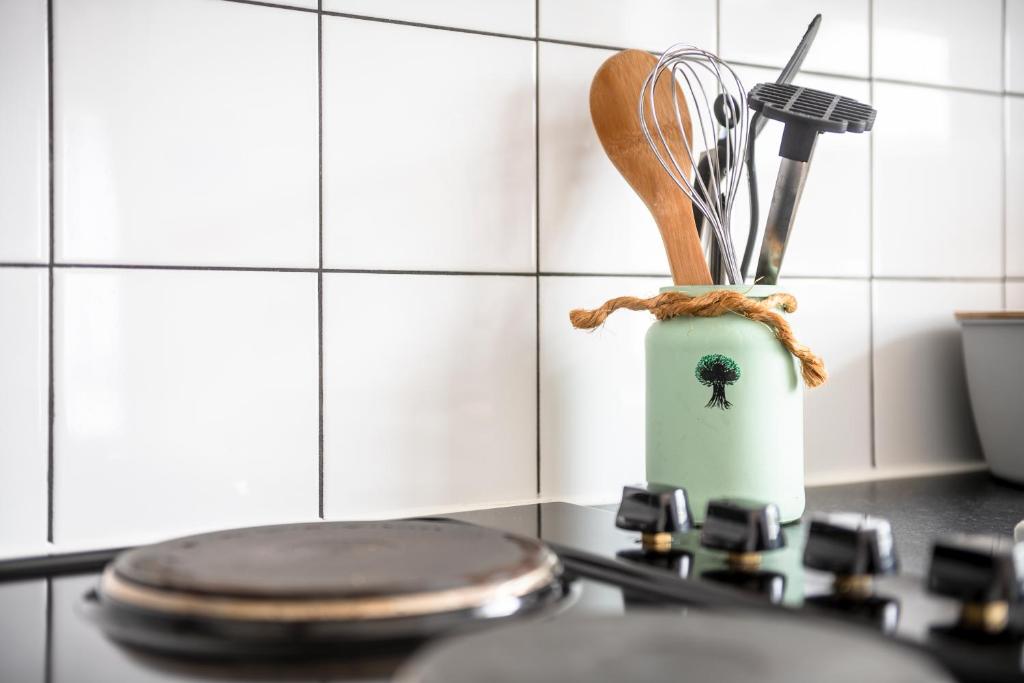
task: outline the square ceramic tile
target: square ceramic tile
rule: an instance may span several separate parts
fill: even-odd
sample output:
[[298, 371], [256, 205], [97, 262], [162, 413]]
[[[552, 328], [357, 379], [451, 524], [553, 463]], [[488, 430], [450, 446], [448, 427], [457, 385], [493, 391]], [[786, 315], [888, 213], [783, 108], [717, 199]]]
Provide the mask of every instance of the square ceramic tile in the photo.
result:
[[1024, 310], [1024, 281], [1008, 281], [1005, 285], [1005, 306], [1007, 310]]
[[1005, 192], [1006, 211], [1005, 220], [1005, 265], [1007, 277], [1024, 277], [1024, 198], [1020, 189], [1024, 184], [1024, 98], [1007, 97], [1005, 101], [1006, 105], [1006, 132], [1007, 136]]
[[997, 91], [1002, 89], [1002, 0], [884, 0], [873, 4], [873, 75], [877, 78], [890, 79]]
[[62, 547], [135, 543], [207, 529], [313, 519], [317, 516], [318, 489], [317, 275], [309, 273], [60, 269], [55, 276], [54, 336], [56, 409], [54, 484], [55, 543]]
[[539, 101], [540, 263], [542, 272], [566, 272], [668, 274], [669, 267], [658, 229], [647, 208], [609, 160], [595, 133], [589, 111], [589, 91], [592, 77], [613, 51], [541, 43], [539, 47]]
[[809, 347], [824, 360], [829, 377], [824, 385], [812, 389], [804, 388], [804, 425], [805, 471], [809, 480], [820, 479], [833, 480], [864, 475], [872, 469], [871, 394], [871, 327], [870, 286], [867, 280], [784, 279], [781, 287], [798, 299], [798, 310], [789, 318], [798, 340]]
[[818, 32], [803, 65], [806, 70], [863, 77], [869, 76], [869, 0], [788, 0], [784, 2], [769, 2], [765, 0], [720, 0], [721, 54], [725, 59], [780, 68], [789, 60], [816, 14], [823, 14]]
[[1001, 283], [884, 281], [874, 281], [874, 377], [875, 447], [877, 467], [886, 470], [979, 461], [981, 453], [971, 415], [964, 371], [960, 333], [952, 313], [959, 309], [1001, 309]]
[[534, 498], [536, 491], [536, 278], [519, 276], [383, 275], [328, 274], [324, 278], [324, 406], [325, 514], [329, 519], [410, 514], [425, 510], [450, 509]]
[[617, 0], [539, 0], [539, 33], [541, 37], [617, 47], [633, 47], [659, 52], [676, 43], [688, 43], [716, 53], [716, 0], [690, 0], [681, 3], [670, 0], [632, 0], [628, 3]]
[[482, 3], [477, 0], [434, 0], [430, 2], [415, 0], [323, 0], [323, 10], [327, 11], [443, 26], [525, 36], [535, 36], [535, 0], [492, 0]]
[[1024, 0], [1006, 0], [1005, 32], [1006, 50], [1006, 71], [1005, 88], [1016, 93], [1024, 93]]
[[46, 0], [18, 0], [0, 3], [0, 90], [3, 94], [4, 105], [0, 110], [0, 248], [0, 262], [47, 262], [49, 257], [48, 181], [48, 112]]
[[43, 683], [48, 680], [46, 667], [47, 609], [47, 584], [45, 580], [38, 580], [12, 582], [0, 584], [0, 641], [3, 655], [0, 659], [0, 680], [21, 683]]
[[[866, 277], [870, 275], [871, 140], [870, 133], [823, 134], [819, 136], [783, 264], [783, 274], [793, 277], [820, 276]], [[751, 280], [755, 276], [761, 238], [771, 204], [780, 162], [779, 152], [784, 124], [769, 120], [756, 140], [756, 159], [759, 205], [758, 233], [748, 275]], [[865, 103], [872, 102], [868, 81], [800, 74], [793, 81], [800, 85], [849, 97]], [[749, 192], [745, 172], [738, 192], [732, 220], [734, 244], [739, 258], [743, 254], [749, 229]], [[761, 82], [774, 82], [778, 75], [777, 71], [745, 67], [736, 69], [747, 90]]]
[[644, 479], [645, 425], [645, 387], [644, 336], [653, 319], [649, 314], [621, 311], [609, 317], [602, 327], [593, 331], [574, 330], [569, 321], [569, 311], [578, 308], [595, 308], [612, 297], [631, 295], [644, 297], [658, 294], [659, 287], [672, 284], [664, 278], [541, 277], [540, 288], [540, 373], [541, 495], [587, 503], [617, 501], [623, 485]]
[[91, 2], [56, 0], [55, 5], [55, 195], [57, 258], [65, 262], [315, 267], [318, 259], [317, 20], [315, 14], [239, 3], [198, 0], [95, 0]]
[[0, 273], [0, 373], [0, 511], [0, 557], [46, 553], [47, 529], [48, 369], [48, 274], [46, 268], [1, 268]]
[[[324, 57], [324, 258], [326, 267], [368, 269], [533, 271], [535, 229], [534, 44], [526, 41], [325, 16], [323, 25]], [[398, 54], [415, 55], [415, 62], [394, 58]]]
[[883, 276], [1000, 277], [1003, 271], [1002, 162], [1002, 101], [998, 96], [880, 83], [874, 85], [874, 105], [879, 113], [873, 132], [874, 156], [874, 274]]

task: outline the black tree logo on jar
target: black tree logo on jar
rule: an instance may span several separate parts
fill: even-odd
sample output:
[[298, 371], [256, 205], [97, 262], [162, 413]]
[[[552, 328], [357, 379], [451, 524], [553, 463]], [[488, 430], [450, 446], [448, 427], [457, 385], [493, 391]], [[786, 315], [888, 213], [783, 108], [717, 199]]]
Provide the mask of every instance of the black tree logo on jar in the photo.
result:
[[721, 409], [729, 409], [733, 404], [726, 399], [725, 389], [726, 385], [732, 385], [739, 379], [741, 374], [739, 366], [732, 358], [719, 354], [710, 354], [702, 356], [695, 369], [695, 377], [702, 385], [712, 387], [712, 395], [705, 407], [710, 408], [717, 407]]

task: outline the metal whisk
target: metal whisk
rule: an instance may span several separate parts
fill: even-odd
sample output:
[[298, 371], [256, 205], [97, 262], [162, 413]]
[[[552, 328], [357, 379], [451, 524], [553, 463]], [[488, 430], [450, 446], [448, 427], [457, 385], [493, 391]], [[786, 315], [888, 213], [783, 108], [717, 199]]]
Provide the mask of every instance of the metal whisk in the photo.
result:
[[[638, 104], [640, 124], [645, 138], [660, 163], [676, 184], [691, 200], [699, 225], [701, 218], [710, 226], [714, 237], [712, 247], [720, 255], [725, 277], [733, 284], [741, 284], [742, 280], [730, 229], [733, 204], [740, 185], [748, 138], [748, 110], [746, 106], [746, 91], [734, 70], [714, 54], [694, 46], [679, 44], [666, 50], [643, 84]], [[671, 87], [674, 118], [659, 122], [655, 105], [655, 88], [660, 78], [674, 79], [682, 88], [682, 98], [678, 88]], [[690, 141], [684, 122], [688, 110], [695, 142]], [[676, 133], [683, 142], [683, 150], [669, 144], [669, 138], [676, 139]], [[676, 130], [666, 136], [667, 126], [675, 126]], [[692, 180], [689, 176], [691, 168], [696, 171]]]

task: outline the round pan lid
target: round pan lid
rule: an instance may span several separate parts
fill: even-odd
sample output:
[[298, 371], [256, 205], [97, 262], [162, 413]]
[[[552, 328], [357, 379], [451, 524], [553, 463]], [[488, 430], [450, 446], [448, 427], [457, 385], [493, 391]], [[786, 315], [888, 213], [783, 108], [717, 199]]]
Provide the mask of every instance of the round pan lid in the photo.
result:
[[893, 683], [917, 681], [951, 682], [951, 678], [921, 655], [884, 641], [878, 636], [834, 622], [822, 629], [821, 623], [747, 613], [715, 613], [691, 611], [688, 615], [634, 612], [625, 616], [553, 621], [539, 624], [519, 625], [447, 641], [418, 654], [396, 675], [399, 683], [537, 683], [550, 681], [600, 683], [659, 683], [670, 680], [775, 683], [831, 682], [844, 683], [883, 680]]
[[378, 620], [477, 609], [502, 599], [518, 598], [546, 588], [557, 580], [562, 569], [556, 556], [540, 541], [450, 520], [403, 520], [399, 521], [295, 524], [230, 530], [177, 539], [124, 552], [105, 570], [100, 587], [101, 597], [134, 608], [171, 615], [223, 619], [288, 622], [338, 620]]

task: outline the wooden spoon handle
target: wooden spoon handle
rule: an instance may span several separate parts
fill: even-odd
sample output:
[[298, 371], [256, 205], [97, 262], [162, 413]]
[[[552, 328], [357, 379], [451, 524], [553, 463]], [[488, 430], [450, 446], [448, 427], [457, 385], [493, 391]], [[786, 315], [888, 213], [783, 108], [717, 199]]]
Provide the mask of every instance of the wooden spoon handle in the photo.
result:
[[681, 202], [652, 211], [660, 232], [668, 258], [674, 284], [712, 285], [713, 281], [698, 238], [695, 220], [689, 201]]
[[[675, 284], [713, 284], [700, 244], [690, 200], [661, 165], [645, 139], [637, 110], [644, 82], [657, 63], [657, 57], [639, 50], [626, 50], [609, 57], [595, 74], [590, 91], [590, 109], [595, 130], [609, 158], [652, 213], [662, 238]], [[664, 122], [664, 142], [681, 162], [681, 173], [688, 176], [691, 172], [688, 149], [692, 133], [692, 126], [683, 91], [670, 73], [662, 75], [655, 87], [655, 106], [658, 120]], [[682, 105], [682, 127], [676, 124], [676, 111], [673, 96], [673, 86]]]

